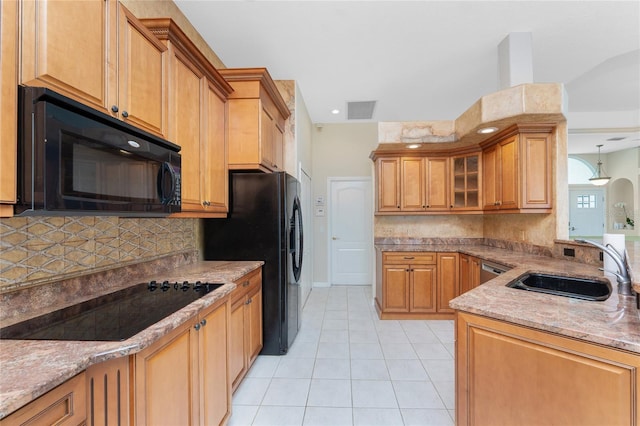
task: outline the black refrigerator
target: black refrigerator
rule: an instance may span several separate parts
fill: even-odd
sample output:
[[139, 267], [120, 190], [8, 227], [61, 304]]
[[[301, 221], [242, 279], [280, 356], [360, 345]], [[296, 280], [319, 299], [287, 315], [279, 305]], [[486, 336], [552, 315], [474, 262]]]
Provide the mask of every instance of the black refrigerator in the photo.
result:
[[299, 195], [301, 186], [294, 177], [284, 172], [269, 173], [247, 172], [232, 172], [229, 177], [229, 213], [226, 219], [204, 219], [204, 259], [209, 260], [263, 260], [263, 347], [261, 355], [285, 355], [295, 338], [300, 326], [299, 282], [302, 265], [303, 234]]

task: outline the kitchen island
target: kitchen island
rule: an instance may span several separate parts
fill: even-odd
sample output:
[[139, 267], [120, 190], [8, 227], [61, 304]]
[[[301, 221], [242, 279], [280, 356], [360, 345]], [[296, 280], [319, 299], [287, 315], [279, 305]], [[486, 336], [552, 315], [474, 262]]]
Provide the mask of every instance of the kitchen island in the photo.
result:
[[[437, 239], [426, 245], [421, 241], [386, 241], [375, 244], [378, 252], [396, 253], [411, 252], [410, 258], [420, 253], [458, 253], [505, 265], [511, 269], [451, 300], [449, 306], [455, 309], [456, 331], [456, 423], [460, 425], [523, 424], [608, 424], [638, 424], [640, 400], [640, 311], [635, 297], [617, 295], [617, 282], [611, 282], [612, 292], [606, 301], [590, 301], [520, 290], [505, 286], [524, 274], [537, 273], [592, 279], [604, 278], [596, 262], [584, 263], [553, 257], [546, 253], [516, 250], [507, 243], [503, 248], [470, 241]], [[636, 241], [626, 244], [633, 287], [637, 292], [640, 288], [640, 250]], [[588, 246], [572, 242], [565, 242], [576, 252]]]
[[[15, 340], [0, 340], [0, 419], [6, 416], [89, 368], [98, 364], [140, 353], [176, 330], [211, 307], [224, 301], [237, 286], [234, 282], [262, 266], [262, 261], [207, 261], [179, 265], [168, 272], [146, 272], [135, 277], [135, 282], [163, 281], [167, 280], [171, 282], [196, 281], [225, 283], [220, 287], [126, 340], [106, 342], [91, 341]], [[70, 300], [65, 300], [65, 304], [72, 304]], [[84, 301], [88, 295], [82, 294]]]
[[[538, 273], [587, 278], [602, 278], [602, 272], [594, 265], [500, 250], [485, 251], [478, 248], [460, 248], [464, 252], [511, 266], [510, 270], [452, 300], [450, 304], [456, 311], [456, 424], [561, 424], [565, 425], [602, 424], [638, 424], [640, 400], [640, 313], [635, 297], [618, 295], [616, 282], [612, 280], [612, 294], [606, 301], [590, 301], [514, 289], [505, 285], [526, 273]], [[636, 243], [630, 243], [627, 248], [634, 286], [637, 290], [639, 268]]]
[[[603, 275], [598, 265], [594, 265], [554, 258], [549, 256], [482, 244], [479, 240], [461, 244], [457, 238], [450, 241], [440, 240], [430, 244], [408, 244], [403, 241], [377, 241], [376, 250], [386, 252], [454, 252], [466, 254], [507, 266], [511, 269], [482, 285], [453, 299], [449, 305], [455, 309], [506, 321], [629, 351], [640, 354], [640, 313], [633, 298], [618, 296], [616, 282], [612, 282], [613, 294], [604, 302], [595, 302], [530, 292], [509, 288], [505, 285], [524, 274], [533, 272], [554, 274], [564, 276], [602, 279]], [[627, 244], [634, 288], [640, 289], [640, 242]]]

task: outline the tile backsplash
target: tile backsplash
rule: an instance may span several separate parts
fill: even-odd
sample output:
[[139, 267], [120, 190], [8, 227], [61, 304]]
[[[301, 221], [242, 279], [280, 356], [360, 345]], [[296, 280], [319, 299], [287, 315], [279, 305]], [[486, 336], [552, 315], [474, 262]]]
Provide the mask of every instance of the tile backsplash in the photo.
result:
[[198, 219], [138, 218], [128, 218], [93, 216], [74, 217], [70, 216], [58, 217], [41, 216], [36, 217], [19, 217], [0, 219], [0, 291], [44, 281], [63, 278], [96, 270], [110, 268], [152, 259], [169, 254], [197, 250]]

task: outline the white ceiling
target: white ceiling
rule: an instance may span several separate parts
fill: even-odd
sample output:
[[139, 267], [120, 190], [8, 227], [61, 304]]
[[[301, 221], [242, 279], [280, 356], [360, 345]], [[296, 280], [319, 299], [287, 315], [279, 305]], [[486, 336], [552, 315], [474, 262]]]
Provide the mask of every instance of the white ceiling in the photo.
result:
[[[313, 123], [346, 122], [346, 102], [377, 100], [372, 121], [454, 120], [483, 95], [498, 91], [498, 45], [510, 32], [531, 32], [533, 41], [533, 82], [563, 82], [569, 96], [569, 153], [595, 153], [597, 144], [603, 143], [602, 153], [640, 146], [640, 1], [278, 1], [258, 0], [250, 1], [174, 0], [179, 7], [227, 67], [267, 67], [274, 80], [296, 80]], [[617, 136], [626, 138], [615, 143], [605, 140]], [[335, 107], [341, 111], [337, 116], [330, 113]]]

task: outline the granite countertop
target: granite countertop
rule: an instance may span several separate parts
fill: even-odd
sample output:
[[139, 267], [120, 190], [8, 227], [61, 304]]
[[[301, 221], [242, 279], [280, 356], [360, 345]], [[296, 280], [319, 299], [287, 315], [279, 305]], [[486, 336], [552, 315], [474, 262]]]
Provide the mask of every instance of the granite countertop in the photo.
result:
[[158, 280], [185, 281], [225, 282], [223, 286], [210, 293], [126, 340], [115, 342], [71, 341], [4, 340], [0, 340], [0, 420], [4, 417], [95, 364], [111, 359], [137, 353], [193, 317], [200, 311], [228, 295], [237, 286], [232, 282], [265, 264], [261, 261], [204, 261], [178, 267], [170, 273], [151, 274], [142, 281]]
[[[505, 265], [512, 269], [476, 288], [452, 300], [449, 305], [456, 309], [555, 333], [566, 336], [633, 352], [640, 353], [640, 310], [637, 309], [635, 297], [617, 295], [617, 283], [610, 279], [613, 291], [611, 296], [605, 301], [600, 302], [588, 301], [509, 288], [505, 285], [523, 274], [530, 272], [549, 273], [564, 276], [603, 279], [603, 273], [594, 265], [587, 264], [481, 245], [463, 244], [377, 244], [376, 249], [384, 251], [407, 251], [460, 252]], [[634, 288], [638, 289], [640, 274], [639, 250], [631, 243], [631, 250], [627, 249], [632, 272]]]

